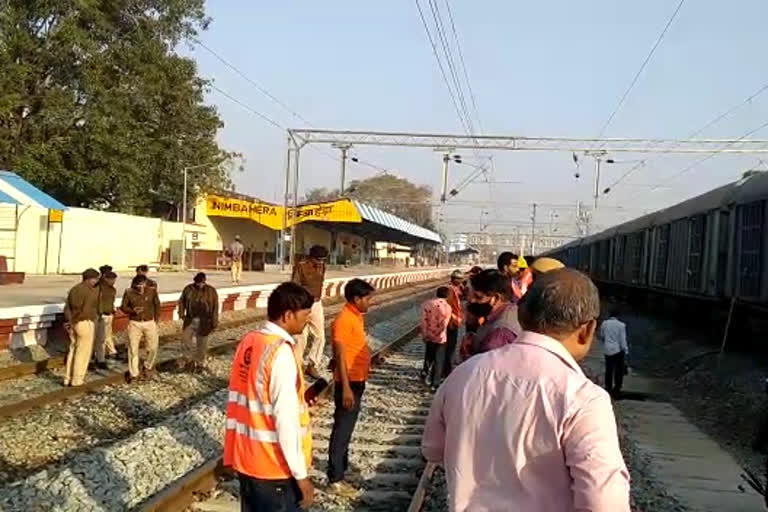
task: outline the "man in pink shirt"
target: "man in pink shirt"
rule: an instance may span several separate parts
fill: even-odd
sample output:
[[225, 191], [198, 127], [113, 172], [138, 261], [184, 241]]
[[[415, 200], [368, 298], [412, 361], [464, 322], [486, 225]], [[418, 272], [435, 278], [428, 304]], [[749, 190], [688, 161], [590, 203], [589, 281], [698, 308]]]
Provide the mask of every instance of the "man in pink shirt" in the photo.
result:
[[422, 338], [426, 344], [425, 351], [424, 367], [422, 371], [422, 378], [429, 380], [431, 388], [435, 391], [444, 375], [447, 340], [447, 331], [454, 312], [448, 301], [451, 289], [447, 287], [439, 287], [436, 293], [436, 297], [425, 302], [422, 307], [421, 328]]
[[519, 318], [523, 331], [514, 343], [474, 357], [456, 368], [437, 392], [426, 425], [422, 445], [425, 459], [445, 466], [451, 511], [588, 512], [629, 512], [629, 476], [621, 454], [610, 397], [604, 390], [587, 379], [577, 362], [585, 357], [593, 341], [600, 305], [597, 289], [588, 277], [572, 269], [560, 269], [539, 276], [520, 303]]

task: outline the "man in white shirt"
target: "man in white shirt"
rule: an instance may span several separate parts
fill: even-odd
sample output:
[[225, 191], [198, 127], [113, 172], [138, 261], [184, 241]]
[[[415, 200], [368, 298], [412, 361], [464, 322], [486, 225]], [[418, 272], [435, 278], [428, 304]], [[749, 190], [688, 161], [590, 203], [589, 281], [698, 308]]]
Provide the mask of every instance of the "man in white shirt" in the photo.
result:
[[626, 362], [625, 359], [629, 354], [629, 349], [627, 340], [626, 327], [624, 323], [617, 319], [617, 312], [613, 309], [606, 320], [601, 325], [598, 334], [598, 338], [603, 348], [605, 359], [605, 387], [611, 396], [616, 399], [620, 398]]

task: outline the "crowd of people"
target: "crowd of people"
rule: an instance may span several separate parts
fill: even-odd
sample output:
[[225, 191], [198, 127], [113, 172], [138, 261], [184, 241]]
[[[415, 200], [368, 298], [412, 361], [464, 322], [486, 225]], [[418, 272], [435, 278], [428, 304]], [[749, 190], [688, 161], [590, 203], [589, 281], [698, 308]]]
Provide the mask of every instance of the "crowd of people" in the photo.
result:
[[[472, 268], [468, 273], [457, 271], [422, 306], [421, 330], [426, 352], [420, 377], [435, 394], [424, 431], [421, 449], [425, 458], [445, 467], [450, 510], [629, 511], [629, 476], [620, 452], [611, 397], [619, 399], [629, 351], [625, 326], [613, 310], [599, 327], [600, 305], [597, 289], [587, 276], [545, 256], [528, 263], [523, 256], [503, 252], [495, 269]], [[331, 325], [332, 359], [324, 366], [325, 320], [322, 301], [328, 251], [317, 245], [294, 267], [291, 280], [276, 287], [268, 298], [266, 323], [242, 337], [233, 360], [226, 413], [224, 464], [233, 468], [240, 480], [242, 510], [297, 510], [311, 505], [315, 489], [309, 476], [312, 448], [309, 407], [328, 369], [335, 383], [333, 425], [328, 447], [327, 492], [352, 499], [362, 492], [352, 484], [348, 449], [362, 405], [372, 357], [366, 338], [364, 318], [375, 290], [368, 282], [353, 278], [344, 288], [346, 303]], [[82, 386], [91, 356], [98, 368], [107, 368], [107, 359], [117, 357], [112, 331], [117, 276], [108, 265], [98, 270], [88, 269], [66, 298], [65, 319], [70, 338], [64, 385]], [[125, 381], [151, 378], [157, 358], [160, 303], [156, 283], [148, 277], [149, 268], [140, 265], [118, 308], [128, 316], [128, 368]], [[206, 283], [206, 275], [200, 272], [181, 294], [177, 307], [183, 327], [181, 368], [204, 368], [208, 336], [219, 324], [219, 304], [216, 289]], [[590, 350], [595, 338], [601, 343], [606, 363], [606, 391], [587, 379], [578, 364]], [[139, 348], [144, 340], [147, 355], [140, 361]], [[233, 267], [233, 280], [241, 277]]]
[[[597, 288], [587, 276], [551, 258], [536, 258], [529, 266], [524, 258], [505, 252], [499, 259], [497, 269], [472, 268], [466, 275], [458, 270], [422, 306], [421, 326], [426, 355], [420, 376], [435, 393], [422, 441], [424, 458], [445, 467], [450, 509], [458, 511], [488, 510], [629, 512], [629, 477], [619, 446], [611, 397], [619, 395], [627, 346], [625, 325], [613, 314], [598, 328], [600, 304]], [[326, 250], [317, 247], [295, 268], [292, 281], [278, 286], [268, 298], [268, 322], [244, 337], [235, 354], [229, 385], [224, 460], [239, 476], [242, 510], [299, 510], [312, 504], [315, 489], [309, 475], [312, 448], [308, 410], [311, 401], [304, 376], [318, 377], [322, 348], [309, 347], [309, 336], [322, 347], [323, 312], [318, 305], [324, 277]], [[356, 278], [345, 285], [346, 304], [332, 324], [334, 396], [334, 420], [328, 451], [327, 492], [353, 498], [361, 492], [350, 482], [349, 445], [360, 410], [370, 367], [370, 353], [365, 334], [364, 317], [375, 289], [369, 284]], [[602, 343], [611, 380], [605, 379], [610, 394], [589, 380], [578, 365], [591, 349], [595, 337]], [[459, 344], [459, 332], [466, 332]]]
[[[109, 370], [108, 359], [117, 360], [119, 356], [114, 342], [113, 325], [117, 292], [115, 285], [118, 276], [108, 264], [97, 270], [89, 268], [82, 273], [82, 281], [69, 291], [64, 307], [64, 327], [69, 337], [69, 345], [63, 382], [64, 386], [83, 386], [92, 357], [95, 369]], [[139, 265], [130, 286], [123, 294], [119, 309], [128, 319], [127, 332], [127, 368], [124, 379], [129, 384], [139, 379], [147, 380], [152, 378], [157, 360], [159, 341], [158, 323], [160, 319], [161, 309], [157, 283], [149, 277], [149, 266]], [[195, 275], [192, 283], [185, 287], [178, 302], [178, 313], [183, 325], [180, 367], [195, 370], [204, 368], [207, 352], [207, 336], [218, 326], [219, 302], [216, 289], [206, 283], [206, 275], [201, 272]], [[145, 346], [145, 357], [140, 361], [140, 349], [143, 341]]]

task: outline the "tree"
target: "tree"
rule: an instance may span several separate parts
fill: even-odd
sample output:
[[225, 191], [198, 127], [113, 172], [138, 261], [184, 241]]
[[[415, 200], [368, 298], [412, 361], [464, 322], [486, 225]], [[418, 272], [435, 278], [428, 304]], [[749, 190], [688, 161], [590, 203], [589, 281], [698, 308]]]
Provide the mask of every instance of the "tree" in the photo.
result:
[[[434, 229], [432, 218], [432, 188], [425, 185], [420, 186], [412, 183], [406, 179], [388, 173], [384, 173], [364, 180], [353, 180], [345, 192], [345, 197], [356, 199], [429, 229]], [[308, 191], [305, 197], [305, 202], [314, 202], [327, 201], [340, 198], [338, 189], [316, 188]]]
[[0, 0], [0, 166], [13, 170], [69, 205], [145, 214], [158, 210], [158, 205], [179, 206], [182, 200], [183, 167], [211, 163], [188, 171], [190, 189], [230, 188], [229, 172], [238, 155], [220, 149], [214, 137], [222, 122], [215, 108], [204, 104], [204, 93], [209, 83], [197, 76], [195, 61], [178, 56], [173, 48], [207, 26], [203, 0], [115, 0], [107, 2], [85, 2], [77, 0]]

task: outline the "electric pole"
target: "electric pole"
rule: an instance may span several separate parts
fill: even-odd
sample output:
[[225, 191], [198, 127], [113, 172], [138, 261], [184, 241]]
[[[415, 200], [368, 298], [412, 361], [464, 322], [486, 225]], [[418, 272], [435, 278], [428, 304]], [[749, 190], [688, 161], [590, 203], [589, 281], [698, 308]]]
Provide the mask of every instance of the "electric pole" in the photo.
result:
[[340, 172], [340, 180], [339, 197], [343, 196], [345, 190], [346, 172], [346, 168], [347, 154], [348, 150], [353, 146], [348, 143], [341, 143], [339, 144], [334, 144], [331, 146], [338, 149], [341, 151]]

